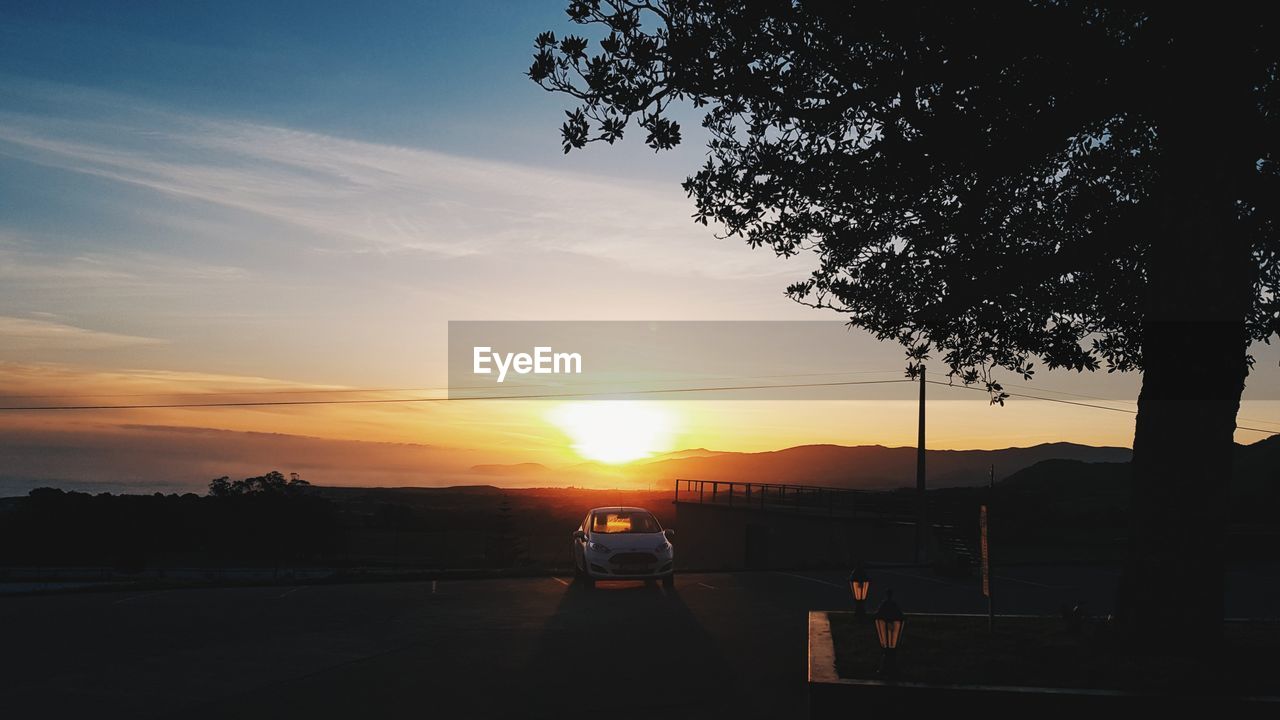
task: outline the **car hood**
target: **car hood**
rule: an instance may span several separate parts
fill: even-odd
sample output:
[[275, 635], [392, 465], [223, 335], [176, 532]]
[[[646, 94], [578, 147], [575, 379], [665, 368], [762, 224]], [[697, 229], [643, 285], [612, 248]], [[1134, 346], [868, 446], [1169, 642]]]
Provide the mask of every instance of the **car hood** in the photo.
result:
[[606, 534], [600, 533], [592, 534], [591, 539], [604, 545], [614, 552], [652, 552], [666, 540], [665, 535], [660, 533], [624, 533]]

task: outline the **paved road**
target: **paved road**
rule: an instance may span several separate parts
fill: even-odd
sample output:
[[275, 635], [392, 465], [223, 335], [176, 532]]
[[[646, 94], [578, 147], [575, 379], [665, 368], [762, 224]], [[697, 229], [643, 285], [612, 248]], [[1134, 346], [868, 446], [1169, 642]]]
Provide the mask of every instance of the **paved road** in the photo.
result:
[[[563, 578], [231, 588], [73, 594], [0, 598], [0, 701], [7, 717], [358, 718], [397, 717], [566, 717], [578, 713], [619, 717], [791, 717], [805, 715], [806, 611], [849, 608], [843, 573], [759, 573], [683, 574], [672, 591], [619, 582], [587, 591]], [[1086, 600], [1095, 612], [1107, 612], [1115, 573], [1109, 568], [1019, 568], [1000, 572], [997, 588], [1005, 612], [1053, 612], [1065, 601]], [[873, 595], [891, 586], [907, 610], [964, 612], [984, 609], [975, 581], [947, 581], [915, 569], [881, 569], [873, 574]], [[1229, 613], [1260, 616], [1280, 615], [1280, 567], [1233, 571], [1229, 585]]]

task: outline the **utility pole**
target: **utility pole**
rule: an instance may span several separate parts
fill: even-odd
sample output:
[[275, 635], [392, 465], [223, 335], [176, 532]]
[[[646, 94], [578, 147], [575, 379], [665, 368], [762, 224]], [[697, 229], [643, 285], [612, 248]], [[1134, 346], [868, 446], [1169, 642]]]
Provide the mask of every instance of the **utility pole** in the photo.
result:
[[919, 408], [917, 454], [917, 505], [915, 562], [919, 564], [925, 562], [928, 524], [927, 511], [925, 456], [925, 376], [925, 370], [922, 364], [919, 371]]
[[987, 504], [980, 506], [980, 535], [981, 565], [983, 592], [987, 599], [988, 621], [988, 629], [989, 633], [993, 632], [994, 624], [994, 611], [992, 587], [991, 583], [992, 577], [990, 562], [989, 519], [989, 505], [992, 501], [994, 494], [994, 464], [990, 468]]

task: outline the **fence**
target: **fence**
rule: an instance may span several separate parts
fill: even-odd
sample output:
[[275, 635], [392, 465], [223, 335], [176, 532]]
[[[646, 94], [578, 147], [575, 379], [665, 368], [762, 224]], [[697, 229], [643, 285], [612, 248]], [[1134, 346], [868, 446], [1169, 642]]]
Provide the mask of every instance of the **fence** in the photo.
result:
[[752, 483], [688, 479], [676, 479], [674, 483], [675, 502], [766, 510], [784, 510], [881, 519], [909, 519], [914, 517], [913, 493], [867, 491], [832, 487], [773, 483]]

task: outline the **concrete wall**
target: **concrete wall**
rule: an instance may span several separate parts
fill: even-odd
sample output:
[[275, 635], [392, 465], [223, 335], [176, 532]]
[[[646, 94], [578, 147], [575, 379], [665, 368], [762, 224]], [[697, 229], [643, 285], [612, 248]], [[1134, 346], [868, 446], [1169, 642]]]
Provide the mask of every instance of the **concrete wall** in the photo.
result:
[[678, 569], [698, 570], [743, 569], [795, 569], [850, 566], [852, 562], [907, 563], [914, 561], [915, 524], [812, 514], [799, 514], [793, 511], [765, 510], [681, 502], [675, 503], [676, 557]]

